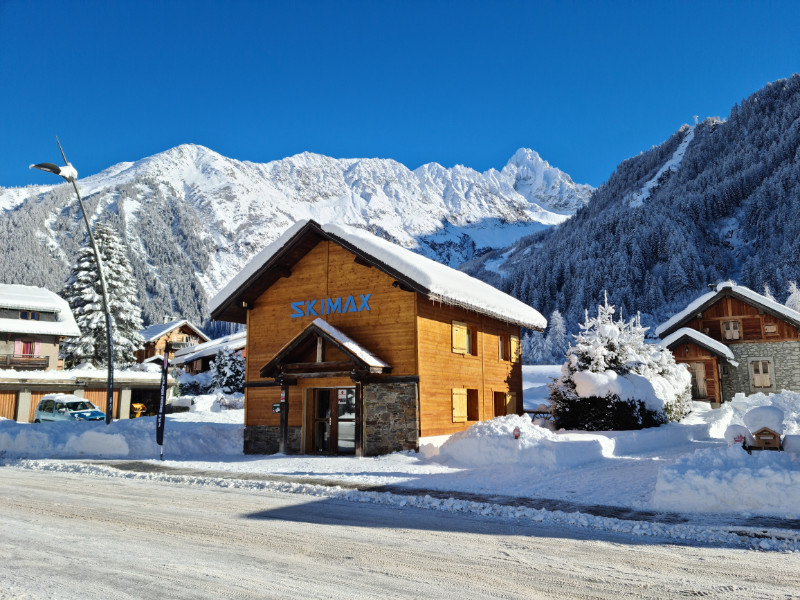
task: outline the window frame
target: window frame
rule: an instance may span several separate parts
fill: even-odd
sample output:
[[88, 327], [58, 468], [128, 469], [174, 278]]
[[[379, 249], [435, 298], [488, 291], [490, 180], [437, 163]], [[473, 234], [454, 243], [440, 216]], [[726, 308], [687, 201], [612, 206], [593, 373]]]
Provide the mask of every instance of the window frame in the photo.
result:
[[[752, 390], [759, 390], [772, 389], [775, 385], [773, 377], [773, 364], [770, 358], [761, 357], [761, 358], [756, 357], [749, 360], [750, 382]], [[763, 385], [765, 375], [768, 385]], [[757, 374], [755, 368], [757, 364], [759, 371]], [[763, 371], [766, 364], [766, 373]]]
[[[721, 321], [721, 332], [723, 341], [737, 341], [742, 340], [742, 325], [740, 320], [736, 319], [730, 319]], [[726, 326], [729, 324], [735, 324], [735, 328], [730, 329], [732, 335], [735, 331], [736, 337], [731, 336], [727, 336], [728, 330]]]

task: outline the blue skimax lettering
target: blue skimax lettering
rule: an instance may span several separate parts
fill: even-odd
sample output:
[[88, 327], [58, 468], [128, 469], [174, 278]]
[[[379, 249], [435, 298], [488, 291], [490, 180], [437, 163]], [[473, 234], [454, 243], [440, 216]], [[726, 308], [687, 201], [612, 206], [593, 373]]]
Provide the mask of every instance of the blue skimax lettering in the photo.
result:
[[[290, 303], [291, 311], [291, 318], [296, 318], [308, 316], [314, 316], [367, 311], [371, 310], [369, 303], [371, 297], [371, 293], [366, 294], [359, 294], [360, 302], [357, 308], [354, 296], [350, 295], [343, 302], [343, 297], [329, 298], [323, 298], [305, 301], [296, 301]], [[319, 308], [316, 307], [319, 302]]]

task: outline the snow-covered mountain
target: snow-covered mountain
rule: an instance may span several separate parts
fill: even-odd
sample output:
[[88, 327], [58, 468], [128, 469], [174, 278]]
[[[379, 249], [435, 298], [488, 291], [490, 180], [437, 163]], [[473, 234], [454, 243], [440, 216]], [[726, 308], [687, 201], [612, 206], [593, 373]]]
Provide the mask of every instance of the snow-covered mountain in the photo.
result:
[[645, 325], [656, 325], [706, 291], [708, 285], [730, 279], [761, 293], [767, 288], [780, 301], [786, 300], [792, 282], [800, 279], [800, 74], [773, 82], [735, 105], [727, 119], [709, 118], [693, 125], [683, 125], [667, 141], [621, 163], [587, 203], [566, 223], [518, 241], [513, 248], [489, 252], [461, 268], [494, 283], [547, 315], [556, 308], [563, 314], [573, 332], [584, 319], [584, 311], [598, 305], [605, 293], [625, 316], [641, 312]]
[[[574, 183], [568, 175], [551, 166], [532, 150], [520, 149], [500, 172], [494, 169], [481, 173], [460, 165], [449, 169], [431, 162], [412, 171], [396, 161], [383, 159], [336, 159], [309, 152], [264, 164], [230, 159], [202, 146], [186, 144], [132, 163], [120, 163], [78, 182], [88, 208], [95, 216], [115, 224], [127, 240], [147, 323], [169, 314], [203, 322], [206, 316], [206, 298], [214, 294], [259, 251], [297, 220], [306, 218], [361, 227], [454, 267], [492, 249], [506, 247], [518, 239], [564, 221], [587, 202], [594, 188]], [[71, 185], [0, 189], [0, 248], [5, 282], [41, 285], [59, 291], [69, 262], [83, 238]]]

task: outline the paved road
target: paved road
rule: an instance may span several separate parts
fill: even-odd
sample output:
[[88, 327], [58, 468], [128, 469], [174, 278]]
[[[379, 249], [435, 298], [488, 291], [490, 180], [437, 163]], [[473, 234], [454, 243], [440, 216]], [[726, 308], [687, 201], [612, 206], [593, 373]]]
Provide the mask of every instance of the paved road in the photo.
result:
[[699, 596], [717, 598], [800, 598], [800, 556], [713, 547], [679, 546], [577, 529], [554, 529], [504, 520], [413, 509], [405, 509], [258, 491], [196, 487], [151, 482], [26, 471], [0, 467], [0, 599], [241, 598], [667, 598]]

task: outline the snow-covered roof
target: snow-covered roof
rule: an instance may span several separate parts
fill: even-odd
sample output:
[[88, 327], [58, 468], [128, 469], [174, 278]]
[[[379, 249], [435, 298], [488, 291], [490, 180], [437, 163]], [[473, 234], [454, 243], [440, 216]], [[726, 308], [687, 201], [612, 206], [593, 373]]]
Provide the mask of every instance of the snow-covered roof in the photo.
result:
[[682, 311], [676, 314], [655, 329], [655, 334], [659, 336], [670, 333], [674, 329], [689, 320], [715, 302], [717, 298], [726, 293], [763, 309], [787, 321], [800, 328], [800, 313], [762, 295], [746, 287], [737, 285], [729, 281], [718, 284], [715, 289], [701, 296], [692, 302]]
[[229, 348], [232, 350], [240, 350], [246, 346], [246, 331], [242, 331], [234, 334], [211, 340], [207, 342], [179, 350], [175, 354], [170, 364], [177, 365], [186, 364], [198, 359], [217, 355], [224, 348]]
[[184, 318], [170, 322], [153, 324], [139, 331], [146, 342], [153, 342], [170, 332], [185, 325], [191, 328], [198, 336], [204, 340], [209, 341], [209, 338], [197, 327]]
[[689, 338], [695, 343], [724, 358], [735, 367], [739, 365], [729, 347], [696, 330], [689, 328], [681, 328], [662, 339], [658, 344], [666, 348], [670, 348], [685, 338]]
[[0, 308], [25, 311], [53, 312], [56, 316], [56, 321], [14, 319], [10, 318], [0, 318], [0, 333], [15, 333], [33, 335], [48, 335], [68, 337], [75, 337], [80, 336], [80, 332], [70, 308], [67, 302], [56, 294], [43, 288], [11, 284], [0, 284]]
[[375, 267], [397, 278], [431, 300], [468, 309], [529, 328], [544, 329], [547, 324], [546, 319], [535, 309], [489, 285], [462, 272], [434, 261], [361, 229], [337, 224], [319, 224], [314, 221], [299, 221], [252, 259], [209, 303], [212, 315], [245, 289], [262, 273], [262, 269], [306, 228], [312, 228], [319, 234], [373, 263]]
[[335, 327], [331, 325], [321, 318], [317, 318], [311, 323], [318, 327], [336, 341], [371, 368], [382, 369], [390, 366], [380, 359]]

